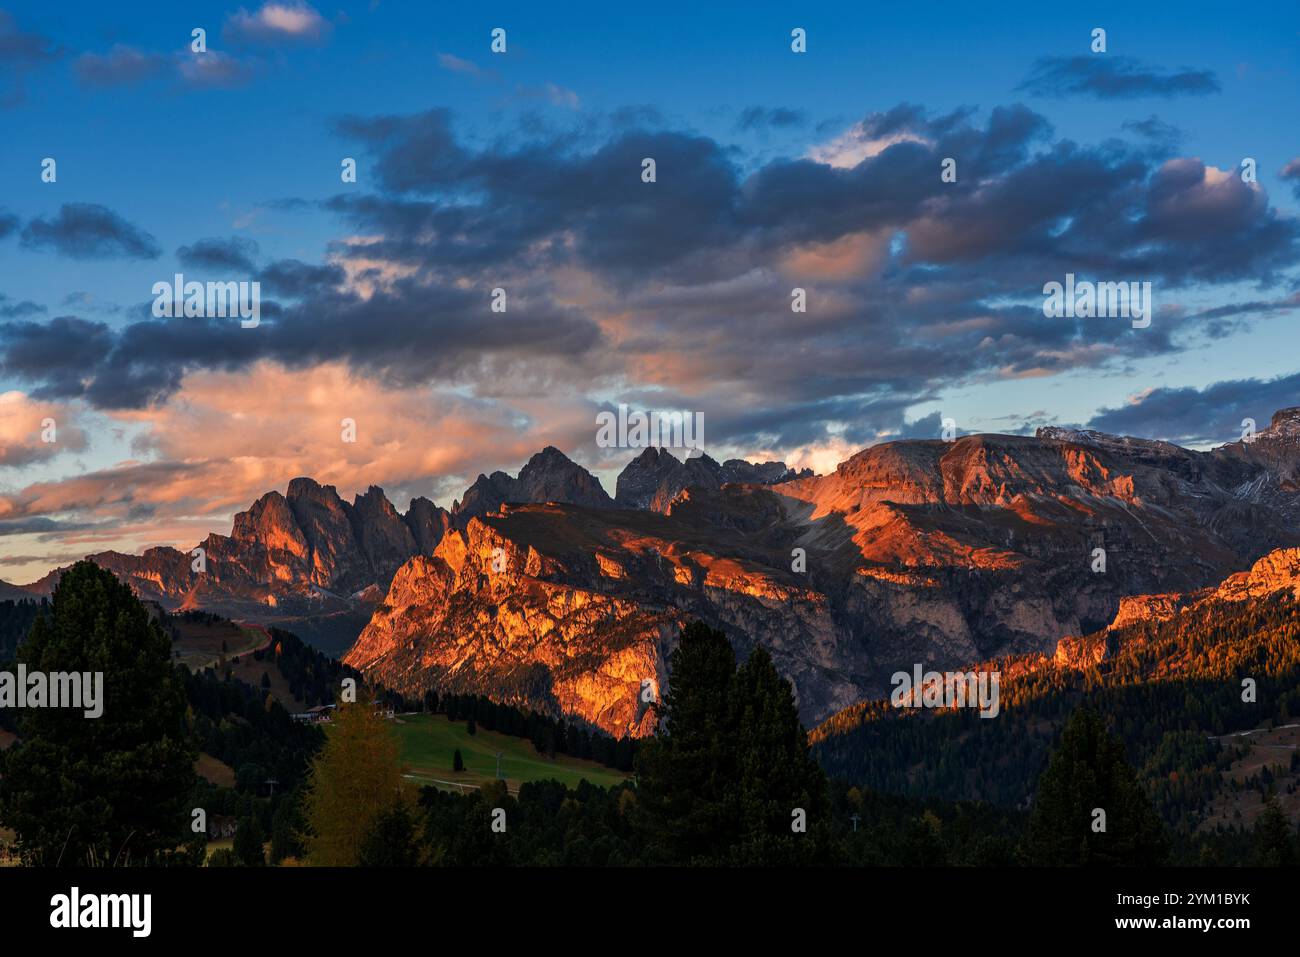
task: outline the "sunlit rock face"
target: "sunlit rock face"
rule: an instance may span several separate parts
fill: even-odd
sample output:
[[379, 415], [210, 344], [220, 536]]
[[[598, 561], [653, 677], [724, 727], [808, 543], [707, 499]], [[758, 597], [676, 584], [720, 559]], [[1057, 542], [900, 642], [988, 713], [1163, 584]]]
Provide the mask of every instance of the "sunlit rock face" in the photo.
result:
[[405, 565], [346, 660], [396, 688], [475, 691], [558, 714], [571, 714], [615, 734], [649, 731], [643, 687], [667, 687], [667, 661], [681, 627], [695, 617], [728, 631], [741, 654], [764, 646], [794, 685], [804, 722], [813, 723], [849, 704], [886, 693], [889, 675], [916, 663], [940, 669], [1011, 654], [1040, 654], [1072, 667], [1098, 660], [1105, 648], [1060, 639], [1101, 630], [1113, 622], [1174, 614], [1196, 590], [1217, 584], [1273, 549], [1300, 543], [1295, 486], [1297, 450], [1286, 414], [1253, 439], [1203, 454], [1160, 442], [1055, 428], [1031, 437], [972, 435], [957, 440], [892, 442], [857, 453], [829, 476], [793, 476], [783, 466], [777, 482], [715, 483], [713, 460], [693, 459], [708, 480], [676, 488], [689, 466], [658, 450], [643, 452], [619, 479], [618, 508], [543, 504], [487, 510], [444, 538], [435, 555]]
[[[328, 651], [340, 654], [350, 646], [390, 584], [395, 571], [415, 555], [433, 551], [451, 524], [448, 513], [424, 499], [413, 500], [406, 516], [400, 515], [379, 488], [373, 486], [349, 504], [332, 488], [305, 477], [291, 480], [285, 494], [272, 490], [235, 517], [230, 536], [211, 534], [198, 545], [202, 555], [167, 547], [148, 549], [139, 556], [108, 552], [87, 556], [132, 585], [136, 593], [169, 609], [203, 609], [234, 618], [288, 627]], [[29, 588], [36, 593], [49, 593], [63, 572], [60, 568]]]

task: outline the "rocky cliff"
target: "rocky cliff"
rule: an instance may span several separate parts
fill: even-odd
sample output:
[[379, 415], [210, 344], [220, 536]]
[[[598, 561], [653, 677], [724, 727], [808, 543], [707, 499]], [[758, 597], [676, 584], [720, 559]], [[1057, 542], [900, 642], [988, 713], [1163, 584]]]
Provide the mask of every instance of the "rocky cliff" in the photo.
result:
[[614, 501], [618, 506], [665, 512], [677, 495], [686, 488], [717, 489], [728, 483], [772, 485], [795, 478], [810, 478], [813, 473], [807, 469], [797, 473], [782, 462], [751, 463], [733, 458], [721, 464], [704, 454], [688, 457], [682, 462], [666, 449], [652, 447], [646, 449], [628, 464], [618, 476]]
[[618, 498], [638, 510], [538, 505], [486, 513], [447, 536], [435, 557], [406, 566], [346, 660], [396, 687], [416, 690], [428, 685], [506, 695], [536, 708], [577, 715], [613, 733], [645, 732], [642, 683], [667, 686], [666, 662], [681, 623], [696, 616], [728, 631], [741, 652], [765, 646], [795, 687], [803, 720], [815, 723], [844, 705], [885, 693], [890, 673], [919, 664], [940, 669], [1007, 655], [1057, 655], [1065, 662], [1095, 660], [1105, 649], [1057, 643], [1066, 636], [1092, 633], [1126, 614], [1173, 614], [1183, 598], [1132, 602], [1133, 596], [1180, 596], [1217, 583], [1274, 548], [1300, 543], [1300, 517], [1293, 479], [1299, 458], [1285, 415], [1253, 440], [1203, 454], [1161, 442], [1049, 429], [1034, 437], [974, 435], [951, 441], [892, 442], [857, 453], [828, 476], [788, 476], [775, 485], [673, 485], [692, 470], [713, 474], [712, 460], [677, 461], [663, 452], [644, 452], [620, 479]]
[[[833, 621], [826, 595], [791, 570], [783, 542], [756, 534], [759, 525], [779, 516], [779, 503], [770, 495], [739, 490], [693, 493], [669, 514], [550, 505], [507, 506], [499, 513], [472, 519], [465, 530], [449, 533], [432, 557], [414, 559], [398, 572], [385, 600], [344, 660], [391, 686], [415, 693], [428, 687], [483, 693], [543, 710], [574, 715], [615, 734], [648, 732], [646, 689], [659, 688], [666, 675], [666, 658], [681, 627], [694, 616], [724, 624], [744, 651], [758, 643], [772, 649], [779, 666], [817, 706], [851, 702], [858, 692], [852, 673], [857, 654]], [[731, 516], [750, 515], [740, 528], [710, 524], [694, 499], [701, 497]]]
[[[340, 654], [351, 646], [398, 570], [412, 557], [432, 555], [450, 530], [510, 502], [571, 502], [595, 508], [614, 504], [593, 476], [552, 447], [548, 448], [531, 459], [516, 479], [502, 473], [480, 478], [456, 506], [454, 514], [421, 497], [412, 498], [406, 514], [399, 513], [380, 488], [374, 485], [348, 503], [333, 488], [306, 477], [292, 478], [284, 494], [271, 490], [235, 517], [230, 535], [210, 534], [199, 546], [205, 551], [198, 571], [192, 554], [168, 547], [151, 548], [138, 555], [107, 552], [86, 556], [130, 583], [139, 595], [169, 608], [201, 608], [231, 617], [291, 628], [326, 651]], [[28, 595], [49, 594], [63, 572], [59, 568], [21, 591]]]
[[[953, 441], [902, 441], [865, 449], [827, 475], [794, 474], [781, 463], [716, 462], [705, 455], [682, 461], [662, 450], [647, 450], [625, 468], [612, 501], [593, 476], [552, 447], [534, 456], [514, 478], [499, 472], [479, 478], [449, 513], [418, 497], [402, 515], [376, 487], [345, 503], [332, 488], [301, 477], [237, 515], [230, 535], [205, 539], [206, 572], [194, 573], [190, 554], [168, 548], [91, 556], [166, 607], [203, 607], [238, 618], [285, 624], [332, 651], [352, 646], [347, 659], [401, 690], [470, 690], [585, 719], [615, 734], [647, 731], [644, 687], [665, 687], [667, 659], [682, 624], [696, 616], [727, 630], [741, 652], [764, 646], [794, 684], [804, 720], [811, 723], [852, 702], [884, 693], [891, 673], [920, 663], [936, 669], [1013, 654], [1055, 659], [1061, 638], [1098, 632], [1112, 622], [1175, 614], [1201, 588], [1258, 589], [1270, 566], [1230, 578], [1273, 550], [1300, 546], [1300, 410], [1290, 408], [1250, 439], [1202, 453], [1162, 442], [1076, 430], [1044, 429], [1035, 436], [969, 435]], [[1062, 661], [1086, 661], [1098, 650], [1069, 644], [1059, 646]], [[28, 589], [47, 593], [58, 573]]]
[[487, 476], [481, 474], [461, 499], [453, 504], [451, 516], [462, 529], [473, 518], [495, 511], [507, 503], [560, 502], [597, 508], [609, 507], [614, 504], [597, 479], [586, 470], [574, 463], [556, 448], [549, 446], [529, 460], [515, 479], [500, 470]]
[[[400, 515], [377, 486], [347, 502], [341, 499], [335, 488], [304, 477], [291, 480], [285, 493], [270, 491], [234, 518], [230, 536], [211, 534], [198, 545], [203, 556], [168, 547], [151, 548], [138, 555], [107, 552], [86, 556], [130, 583], [138, 594], [167, 608], [201, 608], [235, 618], [276, 624], [295, 629], [325, 649], [341, 654], [368, 620], [378, 596], [386, 591], [396, 570], [423, 548], [434, 549], [450, 524], [449, 515], [426, 499], [414, 499], [406, 515]], [[49, 594], [63, 572], [59, 568], [26, 589], [37, 594]]]

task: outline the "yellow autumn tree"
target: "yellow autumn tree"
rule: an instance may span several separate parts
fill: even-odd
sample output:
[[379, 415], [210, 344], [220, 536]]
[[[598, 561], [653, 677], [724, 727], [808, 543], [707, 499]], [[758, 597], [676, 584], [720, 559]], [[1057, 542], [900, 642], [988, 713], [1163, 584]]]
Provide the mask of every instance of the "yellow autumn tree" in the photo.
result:
[[304, 815], [308, 828], [305, 843], [309, 863], [320, 866], [356, 866], [361, 841], [377, 815], [394, 804], [402, 791], [403, 779], [397, 744], [384, 719], [365, 704], [340, 704], [327, 732], [325, 745], [314, 760], [309, 773]]

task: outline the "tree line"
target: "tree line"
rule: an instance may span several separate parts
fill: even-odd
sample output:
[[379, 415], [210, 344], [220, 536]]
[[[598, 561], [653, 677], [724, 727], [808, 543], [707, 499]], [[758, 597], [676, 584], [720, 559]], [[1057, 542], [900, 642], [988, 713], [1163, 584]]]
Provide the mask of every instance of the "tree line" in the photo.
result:
[[[0, 757], [0, 824], [17, 832], [17, 851], [26, 863], [41, 865], [197, 864], [203, 861], [205, 841], [189, 827], [196, 800], [239, 817], [233, 848], [212, 857], [211, 864], [256, 865], [294, 857], [307, 863], [362, 866], [579, 865], [935, 865], [1044, 864], [1107, 866], [1167, 863], [1173, 845], [1145, 771], [1131, 764], [1122, 715], [1096, 704], [1104, 691], [1072, 705], [1042, 754], [1042, 767], [1023, 806], [890, 793], [850, 774], [832, 781], [814, 758], [790, 688], [761, 648], [739, 662], [726, 635], [697, 622], [684, 629], [671, 660], [672, 680], [657, 710], [657, 733], [641, 743], [633, 762], [636, 779], [612, 788], [544, 782], [522, 785], [515, 795], [497, 780], [468, 795], [414, 787], [404, 776], [392, 730], [368, 700], [342, 705], [314, 751], [310, 737], [320, 730], [296, 726], [272, 697], [209, 673], [192, 676], [171, 661], [169, 637], [124, 584], [91, 562], [71, 568], [16, 653], [29, 668], [78, 671], [89, 660], [106, 671], [106, 710], [101, 720], [45, 708], [19, 715], [20, 740]], [[1297, 836], [1273, 801], [1250, 836], [1250, 861], [1293, 864]], [[233, 759], [243, 780], [220, 794], [199, 782], [193, 769], [200, 741]], [[1192, 740], [1162, 735], [1150, 759], [1159, 769], [1203, 758]], [[258, 793], [262, 773], [282, 778], [274, 798]], [[437, 702], [460, 716], [465, 701], [455, 697]]]

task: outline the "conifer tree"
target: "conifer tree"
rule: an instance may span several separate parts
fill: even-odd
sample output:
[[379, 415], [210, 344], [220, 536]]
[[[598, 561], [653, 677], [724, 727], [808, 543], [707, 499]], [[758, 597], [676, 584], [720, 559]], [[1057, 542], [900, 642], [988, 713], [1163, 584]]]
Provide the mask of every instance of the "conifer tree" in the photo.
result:
[[682, 864], [752, 864], [767, 865], [830, 862], [832, 855], [829, 802], [824, 774], [810, 756], [789, 683], [777, 673], [769, 655], [759, 648], [738, 670], [727, 636], [698, 622], [686, 627], [671, 660], [671, 676], [661, 709], [662, 725], [655, 737], [642, 746], [637, 757], [637, 819], [649, 856], [658, 862]]
[[1170, 846], [1159, 818], [1126, 759], [1123, 742], [1109, 733], [1097, 713], [1086, 707], [1077, 709], [1065, 726], [1058, 746], [1040, 779], [1026, 847], [1030, 861], [1040, 865], [1154, 866], [1166, 862]]
[[1263, 812], [1257, 821], [1255, 827], [1256, 861], [1259, 866], [1278, 867], [1296, 866], [1296, 851], [1291, 828], [1281, 808], [1275, 795], [1270, 795]]
[[189, 837], [187, 799], [194, 786], [196, 753], [192, 746], [183, 685], [172, 664], [170, 639], [126, 584], [88, 560], [69, 567], [54, 590], [48, 615], [37, 618], [16, 656], [29, 673], [81, 672], [102, 673], [102, 715], [89, 719], [83, 709], [41, 707], [21, 710], [19, 724], [20, 743], [9, 752], [0, 786], [0, 822], [17, 832], [19, 852], [27, 863], [48, 866], [120, 866], [126, 863], [156, 862], [175, 853]]

